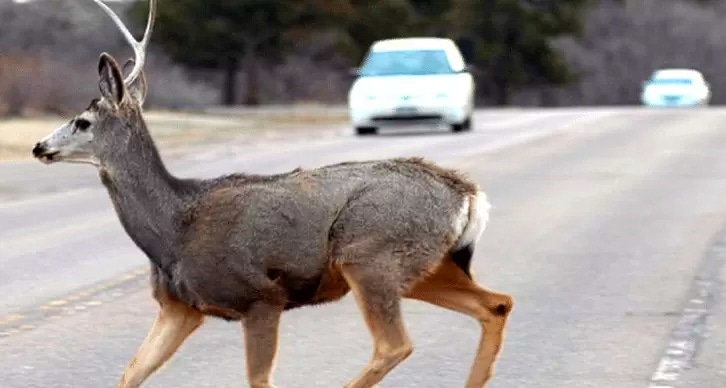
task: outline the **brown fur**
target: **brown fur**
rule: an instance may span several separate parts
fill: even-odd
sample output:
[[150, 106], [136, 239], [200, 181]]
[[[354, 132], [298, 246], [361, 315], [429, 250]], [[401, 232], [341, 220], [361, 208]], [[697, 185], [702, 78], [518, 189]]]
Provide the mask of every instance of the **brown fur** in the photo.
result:
[[384, 165], [394, 171], [400, 171], [404, 169], [411, 169], [411, 173], [423, 173], [428, 174], [446, 184], [454, 189], [462, 195], [473, 196], [477, 193], [478, 189], [477, 185], [464, 176], [464, 174], [460, 171], [444, 168], [421, 157], [410, 157], [406, 158], [393, 158], [390, 163]]

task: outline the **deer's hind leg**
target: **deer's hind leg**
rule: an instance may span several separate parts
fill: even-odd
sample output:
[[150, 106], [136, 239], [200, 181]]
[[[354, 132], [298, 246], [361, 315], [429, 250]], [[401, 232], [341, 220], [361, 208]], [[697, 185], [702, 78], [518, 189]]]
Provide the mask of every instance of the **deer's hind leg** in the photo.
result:
[[482, 324], [482, 334], [479, 346], [466, 384], [466, 388], [483, 388], [491, 378], [494, 364], [501, 349], [508, 317], [513, 307], [513, 298], [508, 295], [491, 291], [480, 286], [447, 256], [442, 263], [431, 275], [415, 285], [404, 297], [420, 300], [465, 314], [477, 319]]
[[401, 292], [398, 284], [394, 281], [386, 281], [382, 279], [380, 273], [363, 265], [342, 265], [341, 272], [351, 289], [361, 310], [374, 341], [374, 353], [372, 358], [360, 375], [349, 383], [345, 388], [367, 388], [374, 387], [394, 368], [407, 358], [413, 352], [413, 347], [403, 323], [400, 307]]

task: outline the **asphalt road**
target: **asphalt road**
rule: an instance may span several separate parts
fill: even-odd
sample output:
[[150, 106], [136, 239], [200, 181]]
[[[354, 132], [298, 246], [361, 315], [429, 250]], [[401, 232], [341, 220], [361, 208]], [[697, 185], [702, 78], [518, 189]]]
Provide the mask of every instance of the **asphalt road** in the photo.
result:
[[[273, 172], [346, 160], [421, 155], [467, 172], [485, 187], [493, 204], [491, 221], [475, 254], [474, 266], [479, 280], [489, 288], [513, 294], [517, 302], [490, 388], [549, 387], [609, 387], [616, 388], [679, 387], [722, 388], [726, 383], [726, 316], [724, 308], [726, 268], [726, 111], [718, 108], [689, 110], [649, 110], [637, 108], [588, 109], [480, 111], [476, 117], [476, 131], [470, 134], [426, 133], [358, 138], [332, 127], [325, 136], [264, 144], [233, 144], [200, 151], [191, 158], [168, 163], [172, 172], [182, 176], [212, 176], [237, 170]], [[125, 235], [92, 168], [84, 166], [47, 166], [33, 162], [0, 164], [0, 190], [7, 200], [0, 204], [0, 388], [62, 387], [89, 388], [114, 386], [157, 313], [146, 279], [147, 260]], [[371, 339], [350, 295], [340, 303], [288, 312], [283, 318], [282, 341], [275, 382], [282, 388], [340, 387], [358, 373], [371, 355]], [[472, 319], [418, 302], [405, 301], [405, 318], [416, 347], [412, 356], [389, 376], [380, 387], [463, 387], [478, 339], [478, 326]], [[167, 366], [148, 382], [147, 387], [246, 387], [241, 331], [237, 324], [211, 320], [188, 341]]]

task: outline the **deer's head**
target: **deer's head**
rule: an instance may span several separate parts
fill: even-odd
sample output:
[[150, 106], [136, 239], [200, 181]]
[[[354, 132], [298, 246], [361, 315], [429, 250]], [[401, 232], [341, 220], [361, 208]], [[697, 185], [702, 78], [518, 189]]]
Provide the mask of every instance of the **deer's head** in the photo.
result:
[[[41, 161], [48, 164], [56, 162], [86, 163], [96, 165], [100, 164], [105, 155], [125, 151], [118, 149], [120, 145], [126, 143], [118, 139], [128, 138], [141, 123], [141, 110], [146, 96], [147, 86], [143, 70], [145, 55], [155, 18], [155, 0], [150, 0], [150, 12], [144, 36], [140, 42], [136, 41], [120, 19], [111, 9], [99, 0], [94, 0], [111, 18], [134, 49], [135, 59], [128, 59], [122, 70], [111, 55], [105, 52], [100, 55], [98, 67], [100, 98], [93, 99], [87, 109], [37, 142], [32, 151], [33, 155]], [[132, 69], [124, 79], [122, 73], [128, 68]]]

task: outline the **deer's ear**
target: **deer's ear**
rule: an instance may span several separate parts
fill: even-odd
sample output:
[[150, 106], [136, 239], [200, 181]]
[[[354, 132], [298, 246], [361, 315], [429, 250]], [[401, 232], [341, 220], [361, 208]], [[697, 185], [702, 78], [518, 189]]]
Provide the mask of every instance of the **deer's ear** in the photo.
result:
[[104, 52], [100, 56], [98, 65], [99, 81], [99, 88], [102, 95], [105, 99], [114, 104], [117, 105], [123, 100], [125, 89], [121, 72], [116, 62], [111, 55]]
[[[142, 69], [138, 77], [127, 86], [127, 91], [130, 97], [134, 99], [138, 104], [139, 106], [143, 106], [143, 104], [147, 95], [147, 85], [144, 71]], [[124, 74], [132, 70], [135, 63], [135, 61], [133, 58], [129, 58], [123, 67], [123, 72]]]

